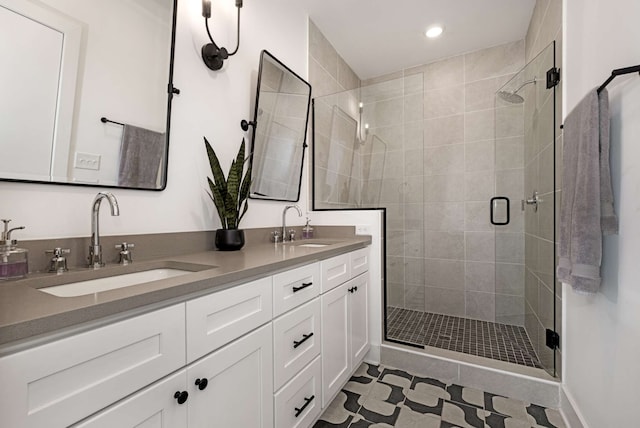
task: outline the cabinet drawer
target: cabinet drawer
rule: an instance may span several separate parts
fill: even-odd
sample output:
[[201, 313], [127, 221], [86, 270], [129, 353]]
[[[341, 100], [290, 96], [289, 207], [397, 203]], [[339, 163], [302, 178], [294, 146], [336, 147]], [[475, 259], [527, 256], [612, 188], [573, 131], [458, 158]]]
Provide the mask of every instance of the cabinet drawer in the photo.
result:
[[321, 357], [318, 357], [296, 376], [275, 395], [275, 425], [279, 428], [296, 428], [308, 427], [319, 415], [321, 411]]
[[273, 322], [274, 332], [274, 391], [276, 391], [318, 355], [321, 350], [321, 340], [320, 299], [316, 298], [312, 301], [284, 315]]
[[320, 267], [319, 263], [315, 263], [281, 273], [273, 276], [274, 317], [278, 316], [299, 305], [312, 299], [320, 294]]
[[187, 350], [187, 362], [191, 362], [232, 341], [244, 334], [271, 320], [272, 316], [272, 276], [241, 285], [186, 302]]
[[11, 391], [10, 395], [0, 400], [0, 412], [3, 426], [27, 428], [32, 427], [66, 427], [100, 410], [181, 367], [185, 364], [184, 345], [185, 337], [184, 304], [179, 304], [24, 351], [0, 359], [0, 368], [4, 391]]
[[110, 407], [77, 425], [71, 428], [138, 428], [144, 427], [167, 428], [187, 428], [187, 403], [180, 405], [174, 397], [175, 392], [186, 390], [186, 372], [183, 370], [171, 376]]
[[350, 269], [350, 254], [344, 254], [325, 260], [321, 261], [321, 273], [322, 287], [321, 292], [324, 293], [349, 280], [351, 276]]
[[350, 253], [350, 277], [353, 278], [369, 270], [369, 248], [367, 247]]

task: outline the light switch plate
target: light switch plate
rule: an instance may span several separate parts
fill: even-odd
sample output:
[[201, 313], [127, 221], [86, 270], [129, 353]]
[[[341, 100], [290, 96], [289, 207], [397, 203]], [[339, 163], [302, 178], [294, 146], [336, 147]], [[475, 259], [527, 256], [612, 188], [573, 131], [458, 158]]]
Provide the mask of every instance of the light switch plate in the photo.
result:
[[76, 152], [74, 167], [79, 169], [98, 170], [100, 169], [100, 165], [101, 155], [95, 154]]
[[370, 235], [372, 234], [372, 230], [371, 225], [357, 225], [355, 226], [356, 232], [355, 230], [356, 235]]

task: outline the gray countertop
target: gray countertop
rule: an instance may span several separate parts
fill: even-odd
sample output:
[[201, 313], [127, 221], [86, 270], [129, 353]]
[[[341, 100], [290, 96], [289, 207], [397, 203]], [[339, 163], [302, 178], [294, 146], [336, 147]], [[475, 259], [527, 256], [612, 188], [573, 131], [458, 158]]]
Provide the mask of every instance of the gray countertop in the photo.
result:
[[[125, 266], [109, 266], [98, 270], [80, 269], [61, 274], [35, 274], [23, 280], [0, 282], [0, 346], [5, 347], [14, 343], [40, 337], [68, 328], [125, 313], [146, 308], [154, 308], [183, 301], [200, 293], [216, 292], [248, 280], [359, 249], [371, 244], [371, 236], [350, 236], [343, 239], [318, 239], [287, 244], [274, 244], [270, 243], [248, 244], [241, 250], [232, 252], [210, 251], [146, 261]], [[101, 277], [137, 272], [154, 268], [171, 268], [195, 270], [185, 275], [77, 297], [57, 297], [38, 290], [40, 288]], [[295, 245], [314, 241], [329, 244], [323, 247], [313, 248]]]

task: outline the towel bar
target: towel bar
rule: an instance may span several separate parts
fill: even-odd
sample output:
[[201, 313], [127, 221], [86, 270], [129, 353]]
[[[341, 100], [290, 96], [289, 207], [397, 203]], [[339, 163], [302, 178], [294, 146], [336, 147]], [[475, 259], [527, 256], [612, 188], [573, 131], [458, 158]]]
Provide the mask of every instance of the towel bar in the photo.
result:
[[118, 122], [110, 120], [105, 117], [101, 117], [100, 120], [103, 123], [111, 123], [116, 124], [121, 126], [125, 126], [125, 124], [123, 123]]

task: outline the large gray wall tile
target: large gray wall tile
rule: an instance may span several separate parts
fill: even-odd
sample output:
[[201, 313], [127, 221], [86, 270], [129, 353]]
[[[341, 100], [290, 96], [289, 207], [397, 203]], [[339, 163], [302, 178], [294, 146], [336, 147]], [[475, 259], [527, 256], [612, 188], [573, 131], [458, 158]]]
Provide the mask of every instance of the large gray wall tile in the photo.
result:
[[501, 45], [486, 49], [465, 54], [465, 78], [468, 82], [510, 74], [517, 72], [525, 65], [524, 58], [524, 40]]

